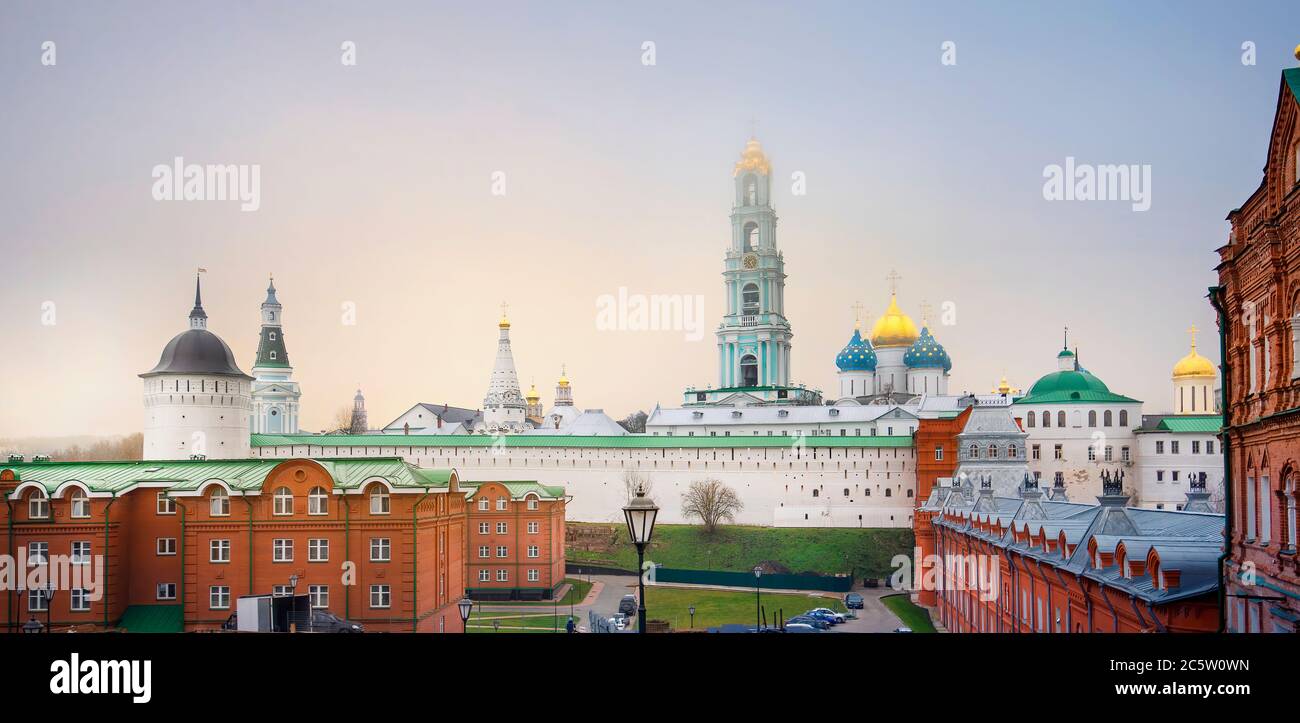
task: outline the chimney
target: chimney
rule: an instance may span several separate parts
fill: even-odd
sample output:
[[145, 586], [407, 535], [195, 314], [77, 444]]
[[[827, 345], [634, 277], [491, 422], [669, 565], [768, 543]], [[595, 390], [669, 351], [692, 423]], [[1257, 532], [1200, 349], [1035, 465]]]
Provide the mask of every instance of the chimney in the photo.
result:
[[1126, 507], [1131, 497], [1123, 492], [1123, 482], [1125, 474], [1122, 470], [1112, 473], [1108, 470], [1103, 470], [1101, 477], [1102, 483], [1102, 495], [1097, 498], [1099, 503], [1104, 507]]
[[1213, 511], [1209, 503], [1210, 494], [1206, 490], [1207, 486], [1206, 482], [1207, 472], [1191, 472], [1187, 474], [1189, 482], [1189, 490], [1186, 494], [1187, 502], [1183, 507], [1183, 511], [1190, 512], [1197, 512], [1212, 513]]

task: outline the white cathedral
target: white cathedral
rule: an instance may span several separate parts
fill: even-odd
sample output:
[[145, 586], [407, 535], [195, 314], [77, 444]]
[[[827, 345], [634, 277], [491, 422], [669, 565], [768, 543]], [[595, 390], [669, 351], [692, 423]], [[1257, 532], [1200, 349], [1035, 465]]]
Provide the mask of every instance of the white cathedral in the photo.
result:
[[[1151, 489], [1198, 466], [1197, 477], [1221, 451], [1211, 446], [1213, 367], [1194, 351], [1175, 371], [1175, 403], [1190, 419], [1140, 418], [1140, 402], [1114, 394], [1078, 365], [1077, 353], [1063, 349], [1058, 368], [1021, 395], [1004, 383], [991, 394], [955, 396], [948, 391], [952, 360], [923, 317], [919, 326], [899, 307], [895, 273], [888, 307], [866, 336], [858, 323], [833, 361], [838, 387], [834, 396], [791, 382], [792, 325], [785, 305], [785, 262], [776, 237], [770, 162], [756, 139], [750, 139], [732, 173], [731, 242], [722, 259], [728, 306], [717, 331], [717, 386], [687, 390], [679, 408], [654, 407], [643, 434], [629, 434], [599, 409], [578, 410], [568, 376], [561, 372], [551, 409], [544, 412], [537, 388], [521, 391], [505, 313], [496, 326], [496, 352], [481, 410], [420, 402], [378, 431], [354, 424], [353, 434], [299, 434], [299, 388], [292, 380], [275, 286], [268, 288], [253, 375], [242, 373], [225, 343], [208, 329], [197, 286], [189, 329], [170, 341], [155, 368], [145, 373], [145, 458], [332, 457], [399, 456], [423, 467], [454, 467], [466, 481], [524, 480], [563, 485], [572, 496], [566, 514], [574, 521], [618, 522], [627, 499], [626, 475], [646, 476], [665, 523], [690, 522], [681, 509], [681, 496], [693, 481], [712, 477], [737, 490], [745, 504], [736, 521], [742, 524], [815, 527], [908, 527], [913, 520], [919, 454], [915, 434], [923, 419], [953, 419], [969, 406], [998, 407], [1021, 427], [1019, 432], [1001, 421], [989, 428], [1016, 444], [1020, 464], [1052, 481], [1058, 471], [1081, 483], [1106, 466], [1137, 463], [1149, 456], [1138, 440], [1152, 443]], [[1097, 430], [1117, 441], [1109, 447], [1095, 443]], [[1185, 497], [1171, 488], [1157, 506]], [[1172, 455], [1194, 451], [1194, 462]], [[962, 462], [975, 466], [978, 454]]]

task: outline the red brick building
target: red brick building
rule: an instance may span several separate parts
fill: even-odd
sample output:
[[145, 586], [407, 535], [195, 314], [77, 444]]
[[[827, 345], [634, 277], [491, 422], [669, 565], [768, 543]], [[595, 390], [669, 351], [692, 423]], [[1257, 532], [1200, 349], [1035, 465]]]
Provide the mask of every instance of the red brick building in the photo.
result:
[[530, 547], [522, 534], [494, 564], [526, 578], [535, 564], [537, 585], [548, 593], [563, 576], [563, 491], [556, 488], [529, 489], [529, 483], [484, 483], [462, 490], [455, 471], [420, 469], [394, 457], [340, 460], [320, 459], [61, 463], [41, 462], [0, 464], [0, 522], [5, 532], [0, 552], [16, 562], [17, 571], [81, 569], [93, 584], [55, 591], [49, 610], [41, 590], [4, 590], [4, 628], [11, 631], [33, 618], [57, 629], [86, 626], [146, 630], [213, 629], [229, 618], [240, 595], [306, 593], [313, 605], [377, 631], [453, 632], [462, 630], [456, 603], [466, 592], [467, 540], [477, 527], [477, 506], [466, 497], [490, 497], [492, 510], [484, 521], [497, 525], [496, 498], [517, 490], [520, 510], [508, 501], [506, 514], [517, 514], [526, 531], [534, 521], [561, 519], [558, 533], [552, 523], [538, 529], [538, 558], [528, 558]]
[[1224, 628], [1236, 632], [1297, 632], [1300, 619], [1300, 578], [1296, 548], [1296, 487], [1300, 456], [1300, 105], [1300, 68], [1283, 71], [1261, 185], [1242, 205], [1227, 216], [1231, 229], [1228, 243], [1219, 249], [1219, 285], [1211, 290], [1211, 299], [1219, 314], [1223, 364], [1226, 478], [1229, 482], [1227, 513], [1230, 518], [1228, 556], [1224, 566]]
[[565, 494], [563, 489], [527, 481], [464, 483], [478, 486], [469, 493], [470, 523], [467, 528], [466, 593], [475, 600], [511, 599], [550, 599], [556, 587], [563, 581], [565, 572]]
[[[913, 516], [913, 527], [916, 547], [922, 557], [919, 566], [923, 573], [929, 569], [925, 560], [935, 553], [934, 531], [930, 521], [936, 511], [921, 509], [941, 479], [950, 479], [958, 466], [957, 435], [963, 428], [970, 415], [971, 407], [967, 407], [954, 417], [945, 419], [935, 418], [920, 418], [915, 436], [917, 476], [916, 509]], [[922, 588], [918, 592], [918, 603], [931, 607], [937, 604], [935, 590]]]

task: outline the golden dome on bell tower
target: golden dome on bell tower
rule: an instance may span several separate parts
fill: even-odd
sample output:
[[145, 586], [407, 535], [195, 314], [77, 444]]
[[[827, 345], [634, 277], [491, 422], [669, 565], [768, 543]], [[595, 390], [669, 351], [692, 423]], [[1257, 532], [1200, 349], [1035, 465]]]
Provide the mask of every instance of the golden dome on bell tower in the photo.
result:
[[759, 142], [755, 137], [751, 137], [747, 143], [740, 160], [735, 165], [733, 175], [737, 176], [746, 171], [756, 171], [765, 175], [770, 175], [770, 164]]
[[1214, 364], [1207, 358], [1199, 354], [1196, 347], [1196, 327], [1192, 326], [1188, 331], [1191, 335], [1191, 345], [1190, 352], [1185, 356], [1173, 367], [1172, 378], [1197, 377], [1215, 377], [1217, 373]]

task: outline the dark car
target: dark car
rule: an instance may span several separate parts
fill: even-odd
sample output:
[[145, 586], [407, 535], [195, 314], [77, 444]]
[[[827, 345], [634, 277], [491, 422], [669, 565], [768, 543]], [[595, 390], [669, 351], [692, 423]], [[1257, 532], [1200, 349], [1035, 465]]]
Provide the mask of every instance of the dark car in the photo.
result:
[[808, 616], [796, 616], [786, 621], [787, 625], [792, 624], [804, 624], [809, 625], [818, 630], [828, 630], [832, 624], [828, 621], [818, 617]]
[[326, 610], [313, 610], [310, 628], [311, 632], [340, 633], [364, 633], [364, 627], [360, 624], [341, 618]]
[[635, 595], [629, 594], [622, 597], [619, 603], [618, 612], [622, 613], [631, 617], [637, 613], [637, 600]]
[[864, 608], [864, 599], [859, 593], [848, 593], [844, 599], [845, 607], [851, 610]]

